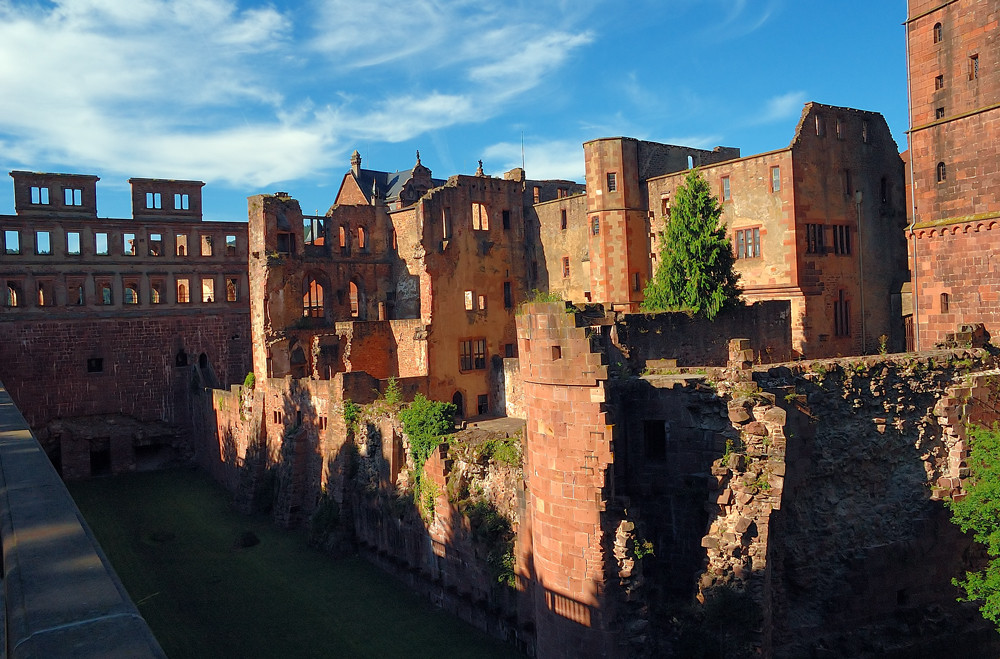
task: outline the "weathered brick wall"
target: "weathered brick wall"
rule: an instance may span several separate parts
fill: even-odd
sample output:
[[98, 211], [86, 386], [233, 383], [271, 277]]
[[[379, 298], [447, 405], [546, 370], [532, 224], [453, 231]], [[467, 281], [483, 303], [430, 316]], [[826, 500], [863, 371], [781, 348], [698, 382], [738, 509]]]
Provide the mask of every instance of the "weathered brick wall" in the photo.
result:
[[[192, 387], [211, 386], [215, 383], [192, 372], [202, 354], [219, 384], [240, 383], [249, 370], [250, 334], [246, 314], [200, 314], [195, 324], [187, 314], [174, 316], [47, 321], [4, 321], [0, 325], [5, 337], [0, 344], [0, 374], [32, 427], [41, 428], [56, 418], [106, 414], [123, 414], [141, 421], [160, 420], [187, 427], [191, 413], [187, 406]], [[88, 360], [101, 359], [100, 372], [88, 372]]]
[[755, 350], [754, 361], [758, 363], [775, 363], [790, 360], [792, 355], [791, 313], [789, 303], [784, 301], [770, 301], [726, 310], [711, 321], [699, 316], [693, 317], [681, 312], [650, 314], [624, 314], [614, 323], [610, 338], [632, 373], [641, 373], [649, 360], [676, 359], [679, 366], [724, 366], [728, 360], [728, 340], [735, 336], [748, 337]]

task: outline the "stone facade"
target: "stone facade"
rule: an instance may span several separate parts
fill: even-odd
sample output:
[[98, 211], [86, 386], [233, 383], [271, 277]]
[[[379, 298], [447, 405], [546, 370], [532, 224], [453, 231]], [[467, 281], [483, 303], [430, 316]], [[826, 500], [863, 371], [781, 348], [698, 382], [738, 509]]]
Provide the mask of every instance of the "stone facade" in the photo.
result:
[[927, 350], [960, 324], [984, 323], [990, 333], [1000, 330], [1000, 281], [990, 259], [1000, 246], [1000, 201], [993, 191], [1000, 183], [1000, 62], [993, 44], [1000, 16], [1000, 4], [995, 0], [961, 0], [954, 2], [910, 0], [906, 25], [910, 95], [909, 168], [912, 203], [910, 210], [909, 255], [915, 294], [912, 312], [916, 348]]
[[14, 182], [16, 215], [0, 215], [0, 278], [3, 294], [0, 307], [0, 374], [51, 458], [67, 477], [83, 477], [106, 470], [115, 472], [135, 469], [137, 457], [163, 446], [190, 453], [192, 390], [240, 382], [250, 369], [249, 285], [246, 272], [247, 242], [245, 224], [201, 220], [201, 182], [131, 179], [134, 208], [133, 218], [97, 218], [96, 176], [11, 172]]
[[904, 349], [901, 294], [905, 278], [905, 246], [901, 231], [905, 225], [903, 165], [884, 119], [876, 113], [807, 103], [789, 147], [741, 159], [738, 149], [719, 147], [709, 152], [623, 138], [607, 138], [584, 143], [587, 178], [586, 209], [576, 197], [539, 205], [536, 209], [541, 225], [541, 247], [550, 288], [575, 301], [597, 301], [612, 309], [637, 311], [646, 285], [655, 270], [672, 199], [690, 167], [697, 167], [722, 203], [724, 221], [738, 257], [736, 266], [746, 301], [788, 300], [792, 306], [794, 348], [798, 356], [814, 357], [869, 353], [879, 349], [881, 335], [891, 351]]

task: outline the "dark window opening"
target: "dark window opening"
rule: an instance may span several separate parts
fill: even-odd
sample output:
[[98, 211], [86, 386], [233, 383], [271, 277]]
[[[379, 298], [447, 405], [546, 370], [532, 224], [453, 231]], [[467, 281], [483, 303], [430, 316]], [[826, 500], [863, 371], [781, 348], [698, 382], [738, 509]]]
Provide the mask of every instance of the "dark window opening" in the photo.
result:
[[940, 293], [940, 309], [941, 313], [949, 313], [949, 306], [950, 298], [948, 293]]
[[184, 367], [188, 365], [188, 358], [187, 353], [183, 350], [179, 350], [175, 357], [175, 367]]
[[551, 357], [553, 361], [560, 360], [562, 357], [562, 353], [561, 346], [555, 345], [551, 347]]
[[944, 182], [947, 177], [946, 166], [944, 162], [938, 162], [936, 169], [936, 179], [938, 183]]
[[480, 415], [484, 415], [488, 413], [488, 396], [484, 394], [480, 394], [477, 399], [477, 413]]
[[561, 210], [560, 225], [560, 230], [566, 230], [568, 222], [567, 219], [567, 211], [564, 209]]
[[512, 286], [510, 281], [503, 282], [503, 287], [504, 307], [508, 309], [513, 308]]
[[938, 43], [942, 41], [943, 35], [943, 28], [941, 23], [936, 23], [933, 27], [933, 43]]
[[825, 249], [824, 239], [825, 237], [825, 226], [817, 224], [806, 224], [807, 253], [816, 254], [825, 254]]
[[508, 230], [511, 228], [511, 224], [510, 211], [508, 210], [502, 210], [502, 225], [504, 230]]
[[88, 358], [86, 364], [88, 373], [98, 373], [103, 372], [103, 358]]
[[850, 336], [850, 301], [847, 299], [844, 290], [839, 290], [838, 297], [834, 302], [834, 314], [835, 336]]
[[610, 172], [607, 175], [607, 192], [613, 192], [617, 190], [617, 182], [616, 173]]
[[592, 228], [592, 234], [596, 236], [600, 234], [600, 221], [599, 216], [596, 215], [591, 218]]
[[846, 225], [836, 225], [832, 227], [833, 233], [833, 250], [836, 255], [851, 255], [851, 237], [850, 226]]
[[452, 398], [452, 402], [456, 409], [456, 416], [460, 418], [464, 417], [465, 413], [464, 406], [464, 399], [462, 393], [456, 390]]
[[276, 251], [282, 254], [290, 254], [294, 253], [294, 243], [292, 234], [288, 232], [277, 232], [277, 237]]
[[644, 431], [644, 456], [647, 460], [654, 461], [666, 461], [666, 422], [663, 420], [646, 420], [643, 425]]

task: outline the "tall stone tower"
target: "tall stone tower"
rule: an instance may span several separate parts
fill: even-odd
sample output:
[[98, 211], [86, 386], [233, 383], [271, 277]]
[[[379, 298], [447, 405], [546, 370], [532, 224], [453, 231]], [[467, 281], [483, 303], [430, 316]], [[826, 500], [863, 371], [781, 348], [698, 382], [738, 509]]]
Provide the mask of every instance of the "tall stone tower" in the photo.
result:
[[910, 97], [909, 168], [911, 193], [909, 255], [914, 291], [915, 348], [928, 348], [959, 324], [983, 322], [993, 334], [1000, 332], [1000, 269], [994, 261], [1000, 242], [1000, 158], [1000, 53], [996, 46], [1000, 13], [1000, 0], [909, 0], [906, 27]]

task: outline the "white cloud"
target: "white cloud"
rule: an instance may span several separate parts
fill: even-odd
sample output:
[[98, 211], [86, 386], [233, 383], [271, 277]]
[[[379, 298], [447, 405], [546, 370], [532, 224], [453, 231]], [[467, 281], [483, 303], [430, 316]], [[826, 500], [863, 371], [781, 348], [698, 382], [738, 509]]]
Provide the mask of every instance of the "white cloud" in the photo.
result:
[[[585, 172], [582, 140], [553, 140], [527, 143], [524, 146], [524, 165], [527, 177], [534, 179], [564, 179], [584, 182]], [[521, 166], [521, 147], [520, 143], [500, 142], [487, 147], [484, 151], [484, 166], [492, 172], [506, 171]]]
[[523, 0], [519, 6], [486, 7], [471, 0], [413, 0], [402, 7], [397, 0], [373, 0], [365, 4], [336, 0], [306, 6], [295, 15], [301, 25], [313, 27], [316, 35], [307, 46], [293, 43], [296, 26], [287, 15], [268, 5], [247, 6], [228, 0], [60, 0], [48, 6], [0, 0], [0, 86], [17, 92], [0, 95], [0, 158], [14, 167], [64, 166], [142, 176], [177, 176], [258, 186], [315, 173], [330, 164], [330, 155], [359, 140], [398, 142], [435, 129], [488, 120], [518, 95], [541, 83], [593, 37], [566, 26], [572, 7], [540, 9]]
[[762, 111], [754, 123], [766, 123], [783, 120], [793, 117], [797, 117], [800, 114], [807, 97], [805, 92], [801, 91], [791, 91], [784, 94], [768, 99]]

